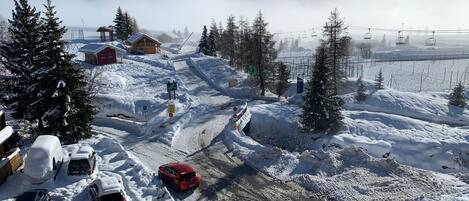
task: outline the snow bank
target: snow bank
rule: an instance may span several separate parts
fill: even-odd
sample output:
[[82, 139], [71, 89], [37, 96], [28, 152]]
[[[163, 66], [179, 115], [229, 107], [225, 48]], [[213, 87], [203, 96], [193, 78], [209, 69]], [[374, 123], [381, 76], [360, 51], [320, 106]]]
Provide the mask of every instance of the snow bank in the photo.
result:
[[445, 93], [417, 93], [396, 91], [391, 89], [389, 89], [372, 92], [365, 101], [360, 103], [356, 102], [352, 96], [345, 97], [346, 103], [345, 108], [351, 110], [363, 110], [393, 114], [394, 114], [437, 123], [443, 123], [447, 124], [465, 126], [469, 125], [469, 110], [465, 110], [452, 106], [448, 106], [448, 95]]
[[[273, 96], [261, 96], [257, 95], [257, 91], [249, 79], [247, 74], [239, 71], [230, 66], [226, 65], [222, 59], [213, 57], [199, 55], [198, 57], [190, 57], [188, 61], [194, 72], [205, 81], [212, 87], [226, 95], [238, 98], [244, 98], [259, 99], [271, 101], [276, 101], [277, 99], [276, 95], [270, 94]], [[237, 82], [236, 86], [229, 87], [229, 80], [236, 80]]]
[[[238, 157], [249, 165], [273, 177], [286, 181], [293, 180], [311, 191], [323, 194], [324, 199], [341, 200], [374, 200], [378, 197], [384, 200], [437, 199], [446, 198], [453, 199], [462, 198], [469, 189], [469, 185], [463, 183], [447, 174], [445, 178], [437, 177], [432, 172], [418, 169], [396, 163], [394, 159], [376, 159], [366, 153], [364, 149], [353, 146], [342, 149], [330, 148], [305, 151], [301, 153], [295, 152], [290, 152], [268, 145], [263, 145], [235, 129], [229, 124], [224, 129], [224, 141], [227, 147]], [[253, 112], [253, 120], [256, 121], [255, 112], [260, 110], [256, 108]], [[251, 125], [256, 124], [252, 120]]]
[[95, 178], [110, 176], [116, 177], [123, 183], [124, 189], [130, 200], [170, 200], [172, 199], [166, 189], [160, 185], [159, 178], [147, 168], [143, 166], [141, 162], [134, 156], [128, 152], [117, 142], [109, 138], [100, 135], [91, 139], [84, 141], [77, 145], [68, 145], [63, 148], [69, 150], [77, 149], [80, 144], [87, 144], [93, 147], [98, 155], [97, 168], [92, 176], [84, 178], [78, 177], [68, 177], [66, 174], [67, 160], [63, 165], [57, 177], [57, 181], [51, 181], [40, 186], [32, 185], [24, 181], [24, 175], [18, 172], [8, 178], [6, 182], [0, 186], [0, 200], [13, 200], [13, 197], [21, 193], [30, 189], [41, 188], [45, 188], [49, 190], [51, 195], [52, 200], [90, 200], [87, 187]]

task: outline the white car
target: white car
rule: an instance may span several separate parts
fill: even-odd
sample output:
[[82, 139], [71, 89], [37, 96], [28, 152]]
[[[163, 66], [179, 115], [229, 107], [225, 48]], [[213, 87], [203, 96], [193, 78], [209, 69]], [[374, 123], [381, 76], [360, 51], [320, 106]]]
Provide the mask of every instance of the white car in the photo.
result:
[[123, 187], [121, 183], [117, 178], [113, 177], [103, 177], [105, 178], [100, 178], [95, 180], [90, 186], [89, 188], [89, 192], [93, 201], [126, 201], [126, 197], [127, 197], [123, 189]]
[[96, 166], [96, 154], [93, 148], [87, 145], [84, 145], [80, 147], [70, 155], [70, 160], [68, 164], [67, 173], [68, 176], [72, 176], [89, 175], [93, 174]]

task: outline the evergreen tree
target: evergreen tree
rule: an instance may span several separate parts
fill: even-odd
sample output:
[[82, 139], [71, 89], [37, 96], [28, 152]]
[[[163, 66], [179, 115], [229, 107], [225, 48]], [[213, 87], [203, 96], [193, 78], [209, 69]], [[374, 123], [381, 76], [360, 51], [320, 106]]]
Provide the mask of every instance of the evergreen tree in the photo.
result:
[[274, 62], [277, 56], [277, 52], [275, 48], [275, 41], [273, 41], [273, 36], [267, 29], [268, 22], [266, 23], [260, 10], [255, 20], [252, 27], [252, 50], [251, 59], [257, 67], [258, 81], [260, 82], [261, 94], [263, 96], [265, 95], [266, 87], [267, 80], [272, 78], [274, 76], [268, 76], [274, 74]]
[[201, 38], [199, 42], [199, 52], [204, 53], [202, 54], [208, 55], [210, 54], [209, 49], [209, 39], [207, 35], [207, 28], [204, 24], [202, 35]]
[[308, 132], [334, 132], [338, 130], [342, 127], [342, 121], [343, 117], [340, 110], [343, 102], [340, 98], [330, 95], [330, 90], [327, 90], [328, 82], [332, 81], [328, 78], [331, 76], [330, 70], [327, 66], [327, 50], [323, 44], [318, 49], [316, 55], [316, 61], [314, 65], [314, 71], [308, 86], [304, 102], [302, 115], [300, 120], [304, 130]]
[[3, 41], [7, 40], [8, 36], [8, 24], [6, 20], [2, 17], [0, 15], [0, 42]]
[[229, 16], [227, 22], [226, 30], [224, 30], [221, 36], [222, 44], [220, 48], [220, 52], [223, 58], [228, 59], [230, 64], [228, 65], [233, 66], [235, 63], [237, 43], [236, 37], [237, 39], [237, 30], [238, 28], [235, 22], [235, 17], [233, 16]]
[[382, 72], [381, 68], [378, 74], [375, 79], [375, 86], [376, 90], [380, 90], [384, 89], [384, 78]]
[[124, 41], [128, 40], [127, 39], [127, 34], [126, 19], [120, 7], [118, 7], [114, 21], [115, 25], [114, 25], [116, 32], [116, 36], [119, 40]]
[[189, 37], [190, 33], [187, 26], [185, 26], [184, 31], [184, 38], [185, 38]]
[[281, 61], [278, 65], [277, 71], [277, 93], [279, 97], [282, 95], [289, 86], [290, 71], [288, 69], [287, 65], [286, 65], [282, 62]]
[[328, 83], [333, 86], [329, 87], [332, 91], [332, 94], [337, 95], [339, 85], [343, 84], [345, 76], [344, 67], [343, 63], [345, 55], [344, 55], [349, 48], [347, 47], [350, 43], [350, 38], [344, 35], [348, 28], [344, 26], [344, 21], [340, 17], [337, 9], [335, 9], [331, 14], [326, 24], [323, 28], [323, 34], [326, 39], [322, 41], [326, 46], [328, 56], [327, 59], [327, 65], [331, 70], [331, 82]]
[[464, 91], [465, 91], [464, 87], [460, 81], [452, 91], [449, 96], [449, 104], [455, 106], [463, 108], [467, 105], [465, 96]]
[[360, 78], [358, 79], [356, 84], [357, 86], [357, 91], [355, 97], [356, 100], [360, 102], [365, 100], [367, 97], [366, 91], [366, 87], [363, 82], [362, 79], [362, 77], [358, 77]]
[[12, 19], [9, 21], [10, 25], [8, 29], [10, 40], [0, 44], [0, 54], [1, 62], [6, 71], [10, 72], [10, 76], [1, 77], [0, 84], [1, 94], [8, 94], [5, 96], [0, 97], [2, 103], [13, 111], [12, 116], [17, 119], [36, 120], [37, 116], [30, 107], [36, 100], [36, 94], [32, 93], [36, 84], [37, 80], [36, 74], [41, 74], [40, 71], [44, 65], [44, 52], [45, 46], [42, 40], [40, 14], [35, 8], [30, 6], [26, 0], [14, 0], [15, 7], [12, 14]]
[[214, 56], [216, 56], [217, 48], [216, 44], [217, 42], [217, 38], [216, 34], [218, 33], [213, 32], [211, 28], [209, 35], [208, 36], [207, 49], [208, 47], [207, 55]]
[[127, 11], [125, 11], [124, 14], [124, 26], [125, 38], [127, 39], [132, 35], [134, 34], [133, 29], [134, 31], [133, 24], [133, 20], [131, 16], [129, 15]]
[[45, 63], [48, 69], [40, 81], [41, 90], [43, 94], [36, 102], [42, 102], [36, 106], [36, 112], [41, 114], [41, 121], [45, 121], [43, 127], [38, 126], [39, 133], [45, 133], [55, 135], [59, 137], [64, 144], [75, 143], [82, 139], [87, 138], [91, 136], [91, 125], [94, 111], [91, 102], [90, 96], [87, 90], [87, 84], [85, 80], [84, 73], [79, 66], [74, 66], [72, 59], [74, 55], [68, 54], [64, 48], [64, 43], [62, 39], [66, 31], [65, 27], [61, 26], [61, 22], [55, 15], [54, 6], [52, 6], [50, 0], [47, 0], [45, 16], [43, 19], [44, 23], [44, 40], [47, 45], [47, 50], [44, 52], [47, 58]]
[[241, 67], [246, 67], [251, 65], [254, 64], [253, 60], [251, 59], [253, 50], [252, 39], [252, 31], [249, 25], [249, 22], [244, 17], [240, 17], [239, 24], [238, 23], [239, 30], [237, 40], [238, 45], [235, 52], [236, 54], [236, 60], [235, 58], [236, 63], [236, 67], [243, 68]]
[[131, 33], [128, 35], [130, 36], [138, 32], [139, 32], [139, 27], [137, 22], [135, 18], [133, 17], [132, 17], [130, 22], [131, 26]]

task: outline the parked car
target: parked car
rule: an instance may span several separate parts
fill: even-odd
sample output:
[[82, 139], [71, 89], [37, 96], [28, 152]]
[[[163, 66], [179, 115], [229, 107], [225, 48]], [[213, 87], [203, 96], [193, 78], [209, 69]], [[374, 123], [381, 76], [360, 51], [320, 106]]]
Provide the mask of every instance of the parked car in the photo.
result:
[[169, 163], [159, 167], [158, 174], [160, 178], [165, 184], [174, 186], [178, 191], [184, 191], [192, 189], [199, 187], [201, 180], [200, 175], [194, 171], [192, 167], [186, 164], [180, 163]]
[[50, 201], [51, 199], [49, 194], [47, 190], [45, 189], [33, 189], [35, 190], [30, 190], [25, 192], [18, 196], [17, 197], [15, 200], [18, 201]]
[[27, 155], [24, 163], [24, 167], [23, 171], [27, 176], [29, 178], [30, 182], [35, 184], [44, 182], [54, 176], [54, 171], [58, 170], [61, 166], [63, 162], [63, 153], [60, 141], [56, 136], [46, 135], [40, 135], [34, 142], [30, 148]]
[[90, 185], [89, 190], [90, 195], [93, 201], [126, 201], [126, 195], [124, 191], [123, 192], [123, 187], [122, 185], [117, 178], [113, 177], [103, 177], [105, 178], [101, 178], [97, 179]]
[[90, 175], [94, 172], [96, 164], [96, 154], [93, 148], [87, 145], [86, 145], [79, 147], [76, 151], [71, 154], [70, 159], [67, 170], [67, 175], [70, 176]]

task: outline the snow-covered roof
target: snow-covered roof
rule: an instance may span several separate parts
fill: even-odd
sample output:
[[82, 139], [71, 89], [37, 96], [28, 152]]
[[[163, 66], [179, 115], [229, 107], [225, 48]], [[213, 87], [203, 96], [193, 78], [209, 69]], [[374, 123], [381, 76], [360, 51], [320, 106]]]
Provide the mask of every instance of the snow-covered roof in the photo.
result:
[[159, 44], [161, 44], [158, 40], [144, 33], [139, 32], [129, 37], [128, 41], [131, 45], [132, 44], [140, 40], [141, 38], [146, 37], [151, 40]]
[[0, 144], [4, 143], [4, 142], [12, 136], [13, 132], [13, 128], [9, 126], [7, 126], [1, 130], [0, 131]]
[[121, 185], [116, 177], [104, 177], [96, 180], [95, 183], [96, 183], [98, 187], [98, 191], [100, 192], [100, 195], [105, 195], [115, 193], [117, 193], [121, 191]]
[[79, 52], [94, 54], [96, 54], [109, 47], [110, 48], [114, 49], [117, 51], [121, 52], [125, 52], [126, 51], [122, 49], [112, 45], [100, 43], [92, 43], [85, 45], [79, 49]]
[[76, 152], [72, 153], [71, 158], [71, 160], [74, 160], [87, 159], [91, 156], [94, 151], [95, 150], [91, 147], [87, 145], [83, 145], [85, 146], [81, 146]]

